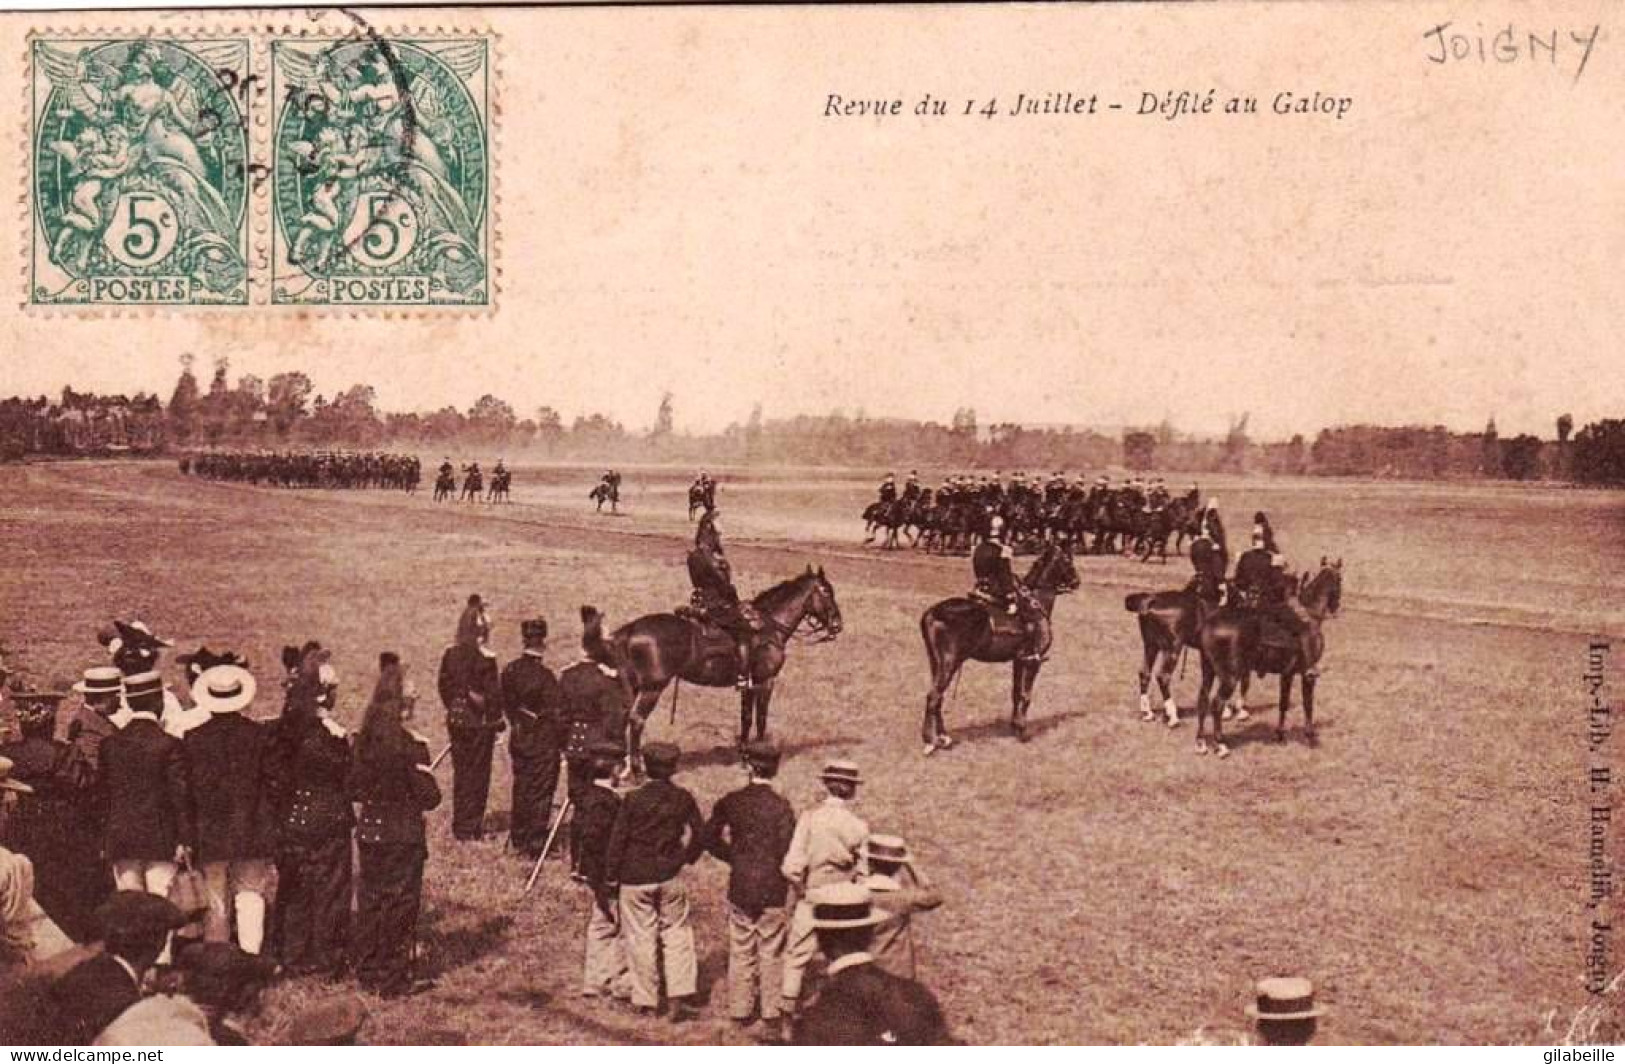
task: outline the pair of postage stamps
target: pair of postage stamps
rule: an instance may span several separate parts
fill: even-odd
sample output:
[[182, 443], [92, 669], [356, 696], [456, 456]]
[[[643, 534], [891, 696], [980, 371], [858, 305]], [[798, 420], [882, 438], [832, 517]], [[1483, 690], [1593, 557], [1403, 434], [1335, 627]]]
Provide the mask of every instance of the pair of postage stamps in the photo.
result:
[[491, 193], [492, 40], [485, 34], [387, 36], [366, 28], [331, 38], [297, 34], [37, 36], [29, 40], [31, 107], [28, 195], [32, 226], [27, 302], [32, 305], [488, 307], [492, 300]]

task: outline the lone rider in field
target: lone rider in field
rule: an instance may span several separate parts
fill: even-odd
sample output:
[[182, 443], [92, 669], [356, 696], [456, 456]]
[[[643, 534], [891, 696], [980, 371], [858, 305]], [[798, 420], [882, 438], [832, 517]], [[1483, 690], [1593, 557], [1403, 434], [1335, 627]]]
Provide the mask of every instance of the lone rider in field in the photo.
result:
[[734, 585], [730, 566], [723, 552], [720, 534], [716, 524], [717, 510], [705, 511], [697, 530], [694, 545], [687, 557], [687, 566], [693, 588], [692, 605], [712, 623], [729, 633], [735, 639], [737, 659], [737, 687], [744, 689], [750, 685], [750, 665], [752, 641], [760, 623], [753, 608], [741, 599]]
[[[1235, 605], [1255, 611], [1260, 624], [1260, 639], [1268, 644], [1269, 627], [1279, 628], [1286, 638], [1296, 642], [1305, 664], [1314, 660], [1313, 648], [1309, 645], [1310, 629], [1291, 604], [1292, 582], [1285, 568], [1285, 558], [1278, 550], [1273, 529], [1266, 514], [1260, 511], [1255, 514], [1250, 548], [1238, 558], [1233, 584]], [[1311, 668], [1306, 674], [1319, 674]]]
[[995, 607], [1003, 607], [1006, 613], [1016, 616], [1023, 630], [1023, 644], [1027, 648], [1021, 657], [1029, 662], [1042, 660], [1035, 649], [1041, 641], [1042, 612], [1025, 587], [1016, 577], [1013, 570], [1014, 551], [1005, 541], [1005, 526], [1002, 518], [996, 515], [992, 518], [988, 536], [973, 549], [972, 556], [973, 571], [976, 583], [970, 597]]

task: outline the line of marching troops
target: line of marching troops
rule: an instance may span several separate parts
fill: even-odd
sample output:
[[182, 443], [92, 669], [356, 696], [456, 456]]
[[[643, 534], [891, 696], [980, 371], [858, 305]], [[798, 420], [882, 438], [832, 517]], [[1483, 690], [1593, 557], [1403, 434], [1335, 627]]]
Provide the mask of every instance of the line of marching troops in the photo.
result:
[[[434, 985], [414, 968], [427, 848], [424, 816], [442, 802], [428, 741], [411, 730], [418, 695], [399, 656], [384, 652], [359, 731], [352, 735], [334, 717], [339, 685], [329, 651], [314, 641], [284, 649], [281, 716], [253, 718], [259, 688], [246, 660], [203, 647], [180, 658], [188, 681], [185, 703], [164, 682], [158, 654], [170, 645], [140, 621], [118, 622], [102, 637], [113, 664], [93, 666], [66, 692], [7, 692], [19, 733], [0, 748], [0, 1033], [12, 1044], [246, 1044], [238, 1020], [252, 1013], [258, 993], [276, 974], [349, 979], [384, 998], [416, 994]], [[453, 836], [462, 843], [482, 840], [496, 736], [506, 730], [514, 770], [510, 849], [535, 860], [569, 813], [572, 873], [587, 889], [582, 996], [683, 1022], [696, 1016], [696, 958], [684, 869], [708, 852], [730, 865], [728, 1017], [767, 1040], [815, 1044], [936, 1044], [950, 1038], [935, 998], [915, 981], [911, 916], [942, 904], [900, 837], [872, 834], [852, 807], [862, 776], [850, 761], [823, 766], [824, 800], [799, 816], [774, 785], [782, 754], [767, 743], [743, 751], [745, 780], [703, 816], [693, 794], [674, 782], [682, 753], [668, 743], [643, 748], [648, 781], [628, 791], [616, 784], [624, 754], [625, 695], [612, 665], [588, 652], [555, 675], [546, 665], [547, 622], [522, 621], [523, 653], [498, 671], [485, 603], [471, 595], [436, 676], [450, 740]], [[304, 1044], [354, 1041], [366, 1016], [360, 998], [338, 992], [291, 1028]], [[601, 647], [599, 615], [584, 608], [582, 647]], [[817, 995], [802, 993], [816, 957], [825, 959]], [[561, 774], [567, 797], [552, 813]]]
[[180, 458], [180, 473], [210, 479], [299, 488], [367, 489], [378, 488], [415, 492], [421, 481], [421, 461], [415, 456], [395, 453], [334, 451], [300, 452], [250, 451], [236, 452], [210, 451]]

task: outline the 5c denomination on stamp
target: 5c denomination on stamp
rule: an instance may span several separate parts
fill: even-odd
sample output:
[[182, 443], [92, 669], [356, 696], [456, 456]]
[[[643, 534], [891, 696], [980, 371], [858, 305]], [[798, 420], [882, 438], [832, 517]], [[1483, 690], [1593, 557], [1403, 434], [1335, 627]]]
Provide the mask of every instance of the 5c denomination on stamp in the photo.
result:
[[31, 213], [33, 221], [28, 301], [35, 305], [227, 305], [247, 303], [247, 123], [238, 90], [249, 83], [251, 51], [248, 40], [147, 36], [131, 38], [36, 39], [31, 42]]
[[337, 41], [293, 39], [272, 41], [273, 156], [272, 161], [273, 229], [271, 300], [276, 304], [482, 306], [491, 302], [489, 224], [490, 173], [489, 106], [490, 45], [485, 37], [389, 37], [373, 34]]

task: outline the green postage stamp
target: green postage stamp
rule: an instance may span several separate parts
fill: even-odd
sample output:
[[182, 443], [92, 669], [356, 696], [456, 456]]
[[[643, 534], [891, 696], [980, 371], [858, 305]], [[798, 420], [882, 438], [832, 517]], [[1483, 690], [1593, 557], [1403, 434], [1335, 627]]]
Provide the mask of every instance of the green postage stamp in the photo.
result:
[[32, 113], [29, 187], [33, 220], [28, 300], [35, 305], [228, 305], [249, 303], [247, 236], [249, 125], [244, 105], [251, 53], [249, 40], [141, 37], [128, 39], [35, 39], [30, 43]]
[[293, 23], [263, 24], [236, 35], [116, 34], [32, 38], [29, 43], [31, 124], [27, 184], [33, 235], [28, 243], [27, 303], [34, 306], [218, 306], [491, 308], [493, 302], [491, 221], [491, 37], [478, 33], [389, 33], [353, 17], [338, 34]]
[[489, 43], [484, 37], [367, 37], [337, 41], [290, 39], [271, 42], [273, 119], [271, 301], [277, 304], [483, 306], [490, 302], [489, 200], [490, 196]]

